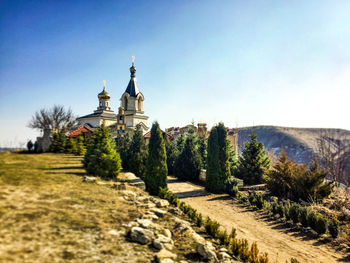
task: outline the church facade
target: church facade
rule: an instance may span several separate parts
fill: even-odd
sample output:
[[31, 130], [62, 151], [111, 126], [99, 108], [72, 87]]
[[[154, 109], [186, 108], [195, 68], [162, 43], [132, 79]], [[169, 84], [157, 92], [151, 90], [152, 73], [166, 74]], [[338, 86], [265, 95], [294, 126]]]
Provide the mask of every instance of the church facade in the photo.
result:
[[144, 103], [144, 96], [139, 90], [136, 78], [136, 68], [134, 64], [134, 57], [130, 69], [130, 80], [125, 91], [121, 96], [120, 101], [120, 106], [117, 114], [111, 108], [110, 101], [111, 97], [106, 90], [105, 80], [104, 83], [103, 90], [98, 95], [99, 104], [96, 110], [91, 114], [90, 114], [76, 118], [80, 126], [78, 129], [84, 126], [90, 130], [100, 127], [103, 123], [110, 128], [112, 132], [133, 132], [139, 124], [145, 134], [148, 130], [148, 118], [150, 117], [144, 115], [143, 105]]

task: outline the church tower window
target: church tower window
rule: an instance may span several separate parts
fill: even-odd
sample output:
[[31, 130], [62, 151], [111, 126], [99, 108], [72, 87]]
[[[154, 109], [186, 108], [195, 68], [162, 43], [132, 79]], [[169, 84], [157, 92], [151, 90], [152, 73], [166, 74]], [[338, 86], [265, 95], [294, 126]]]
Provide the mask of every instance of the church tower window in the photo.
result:
[[124, 107], [126, 111], [128, 107], [128, 102], [127, 97], [124, 97]]

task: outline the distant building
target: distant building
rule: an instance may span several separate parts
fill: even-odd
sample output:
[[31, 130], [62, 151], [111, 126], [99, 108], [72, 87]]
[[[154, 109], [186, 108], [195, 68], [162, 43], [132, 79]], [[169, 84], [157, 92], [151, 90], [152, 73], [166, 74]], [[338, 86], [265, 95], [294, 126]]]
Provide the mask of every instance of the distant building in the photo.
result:
[[[207, 124], [205, 123], [197, 123], [197, 126], [190, 124], [183, 127], [172, 127], [165, 129], [165, 132], [169, 134], [175, 139], [182, 133], [187, 136], [189, 130], [192, 129], [198, 134], [203, 134], [207, 137], [209, 137], [210, 133], [211, 132], [207, 130]], [[236, 153], [237, 155], [238, 153], [238, 129], [236, 128], [226, 128], [227, 130], [227, 138], [229, 139], [233, 146]]]
[[133, 132], [136, 128], [137, 125], [141, 125], [144, 134], [149, 130], [147, 123], [149, 117], [144, 115], [143, 107], [144, 99], [144, 95], [139, 90], [137, 83], [135, 74], [137, 69], [134, 65], [134, 56], [130, 70], [131, 76], [127, 87], [120, 100], [120, 106], [116, 115], [110, 106], [110, 96], [106, 89], [105, 80], [104, 83], [103, 90], [98, 95], [99, 104], [96, 110], [92, 113], [84, 116], [78, 117], [79, 127], [67, 135], [70, 137], [75, 137], [82, 133], [91, 133], [95, 128], [100, 127], [103, 123], [108, 127], [110, 127], [111, 131], [115, 133], [120, 132], [122, 133], [127, 132]]

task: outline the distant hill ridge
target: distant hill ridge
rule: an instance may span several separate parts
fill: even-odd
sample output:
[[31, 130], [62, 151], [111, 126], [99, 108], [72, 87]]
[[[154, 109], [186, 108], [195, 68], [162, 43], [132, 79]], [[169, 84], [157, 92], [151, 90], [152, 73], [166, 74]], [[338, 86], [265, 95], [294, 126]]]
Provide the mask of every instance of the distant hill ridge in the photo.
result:
[[[264, 143], [266, 150], [278, 157], [283, 147], [284, 148], [289, 159], [292, 159], [299, 163], [303, 163], [311, 161], [314, 155], [317, 154], [317, 141], [321, 135], [326, 134], [334, 138], [338, 138], [349, 143], [350, 141], [350, 131], [343, 129], [315, 128], [297, 128], [291, 127], [269, 126], [254, 126], [259, 141]], [[242, 149], [245, 143], [249, 138], [249, 134], [251, 134], [253, 127], [245, 127], [239, 128], [238, 135], [238, 140], [239, 148]]]

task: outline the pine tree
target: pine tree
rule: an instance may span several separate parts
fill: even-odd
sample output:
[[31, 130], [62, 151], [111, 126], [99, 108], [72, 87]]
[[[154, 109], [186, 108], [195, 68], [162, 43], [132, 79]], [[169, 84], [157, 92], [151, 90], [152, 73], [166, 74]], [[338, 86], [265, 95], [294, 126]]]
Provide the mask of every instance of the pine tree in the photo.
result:
[[263, 183], [265, 174], [270, 166], [270, 161], [268, 156], [266, 156], [263, 143], [257, 141], [257, 136], [254, 129], [250, 137], [250, 141], [246, 142], [241, 156], [239, 157], [238, 166], [237, 177], [243, 179], [245, 184], [251, 185], [254, 184], [259, 184]]
[[134, 132], [129, 151], [130, 155], [130, 159], [129, 164], [130, 164], [130, 168], [129, 170], [135, 174], [137, 176], [141, 178], [144, 178], [146, 165], [147, 156], [147, 152], [145, 142], [142, 131], [141, 126], [138, 125], [135, 132]]
[[182, 179], [187, 180], [194, 181], [198, 181], [201, 170], [201, 157], [198, 152], [195, 145], [195, 139], [193, 134], [191, 134], [187, 136], [184, 148], [183, 150], [178, 157], [175, 162], [174, 171], [175, 176]]
[[211, 129], [210, 135], [208, 141], [207, 171], [206, 174], [206, 189], [211, 192], [218, 193], [225, 191], [225, 183], [227, 179], [231, 176], [230, 171], [229, 154], [228, 149], [227, 136], [227, 132], [225, 127], [223, 123], [219, 123], [219, 125], [215, 126]]
[[282, 197], [292, 198], [292, 194], [294, 183], [295, 178], [300, 169], [297, 164], [292, 161], [287, 159], [286, 151], [282, 149], [278, 162], [275, 163], [273, 167], [267, 174], [267, 187], [271, 193], [277, 196]]
[[158, 122], [154, 122], [152, 126], [151, 131], [151, 137], [149, 142], [148, 153], [148, 157], [146, 171], [146, 175], [145, 179], [146, 189], [150, 194], [155, 195], [159, 193], [160, 188], [166, 188], [167, 186], [166, 181], [168, 172], [167, 170], [165, 145], [162, 134], [162, 131], [160, 130]]
[[298, 199], [300, 198], [306, 201], [322, 201], [326, 197], [328, 197], [332, 193], [333, 187], [333, 182], [330, 181], [325, 183], [325, 179], [328, 173], [326, 170], [321, 170], [318, 162], [315, 157], [312, 162], [309, 164], [308, 168], [298, 174], [295, 179], [293, 192]]
[[118, 152], [120, 155], [122, 162], [122, 166], [124, 171], [129, 171], [130, 169], [130, 149], [131, 141], [129, 136], [127, 133], [123, 134], [122, 133], [118, 133], [116, 138], [115, 139], [116, 148]]
[[119, 173], [121, 169], [121, 161], [119, 153], [115, 150], [115, 143], [112, 137], [110, 136], [108, 128], [103, 124], [99, 128], [95, 129], [94, 134], [89, 141], [86, 154], [85, 154], [83, 162], [85, 168], [88, 174], [94, 176], [99, 176], [105, 179], [114, 179]]
[[82, 156], [83, 154], [84, 156], [86, 152], [86, 148], [84, 144], [84, 138], [83, 134], [81, 134], [77, 137], [76, 141], [76, 145], [77, 149], [76, 154]]
[[55, 152], [53, 153], [59, 152], [58, 147], [59, 138], [59, 134], [56, 132], [55, 131], [52, 135], [51, 140], [51, 142], [49, 150], [51, 152]]

